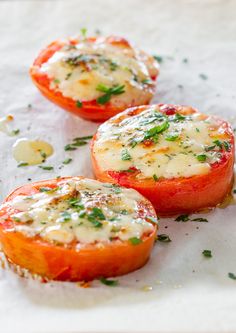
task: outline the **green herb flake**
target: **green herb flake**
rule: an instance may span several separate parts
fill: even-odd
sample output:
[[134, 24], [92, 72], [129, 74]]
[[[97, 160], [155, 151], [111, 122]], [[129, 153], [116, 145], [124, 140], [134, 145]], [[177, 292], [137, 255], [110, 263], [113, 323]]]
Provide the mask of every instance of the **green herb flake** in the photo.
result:
[[236, 280], [236, 275], [233, 273], [229, 272], [228, 275], [229, 278], [235, 280]]
[[132, 158], [127, 149], [123, 150], [122, 149], [121, 155], [121, 159], [124, 161], [130, 161]]
[[113, 287], [118, 285], [119, 284], [118, 280], [113, 280], [109, 279], [109, 280], [103, 277], [101, 279], [100, 277], [100, 282], [105, 285], [108, 286]]
[[81, 101], [77, 100], [76, 102], [76, 106], [79, 108], [82, 108], [83, 106], [83, 105]]
[[66, 165], [72, 162], [72, 158], [68, 158], [66, 159], [62, 162], [64, 165]]
[[24, 167], [29, 165], [29, 164], [25, 162], [21, 162], [16, 166], [19, 167]]
[[202, 80], [207, 80], [208, 78], [208, 76], [206, 74], [202, 73], [200, 73], [199, 76]]
[[53, 188], [47, 187], [41, 187], [40, 189], [39, 187], [39, 192], [48, 192], [52, 193], [58, 190], [58, 187]]
[[131, 237], [133, 238], [129, 238], [129, 242], [133, 245], [137, 245], [143, 242], [142, 241], [141, 239], [136, 237]]
[[177, 134], [170, 135], [172, 134], [168, 135], [165, 137], [166, 142], [167, 141], [176, 141], [179, 137], [179, 135]]
[[85, 28], [81, 28], [80, 30], [81, 36], [82, 34], [83, 39], [86, 39], [87, 31], [87, 29]]
[[207, 222], [209, 221], [205, 218], [200, 218], [202, 217], [198, 218], [191, 219], [191, 221], [196, 222]]
[[171, 242], [171, 241], [170, 237], [166, 234], [160, 234], [157, 236], [157, 240], [161, 242], [165, 242], [166, 243]]
[[96, 100], [98, 104], [103, 104], [101, 105], [108, 103], [113, 95], [118, 95], [123, 93], [126, 91], [124, 90], [125, 86], [123, 85], [116, 85], [110, 88], [102, 84], [99, 84], [96, 89], [96, 90], [104, 93], [105, 94], [97, 98], [97, 100]]
[[59, 79], [55, 79], [52, 81], [56, 84], [59, 84], [60, 82], [60, 80]]
[[205, 162], [207, 157], [205, 154], [200, 154], [196, 156], [198, 161], [201, 162]]
[[69, 212], [65, 211], [61, 213], [61, 217], [62, 216], [64, 222], [67, 222], [71, 220], [71, 214]]
[[153, 55], [153, 58], [160, 63], [164, 62], [163, 61], [163, 57], [158, 55]]
[[20, 129], [14, 129], [16, 130], [12, 130], [11, 135], [13, 135], [14, 136], [19, 134], [20, 133]]
[[156, 183], [158, 180], [158, 178], [156, 174], [153, 174], [153, 178]]
[[236, 189], [235, 190], [234, 188], [233, 193], [236, 194]]
[[212, 256], [211, 250], [203, 250], [202, 254], [204, 254], [202, 255], [208, 258], [211, 258]]
[[179, 215], [175, 220], [175, 221], [180, 222], [186, 222], [190, 220], [189, 217], [189, 215], [183, 214], [184, 215]]
[[39, 168], [40, 168], [47, 171], [51, 171], [55, 168], [52, 166], [39, 166]]

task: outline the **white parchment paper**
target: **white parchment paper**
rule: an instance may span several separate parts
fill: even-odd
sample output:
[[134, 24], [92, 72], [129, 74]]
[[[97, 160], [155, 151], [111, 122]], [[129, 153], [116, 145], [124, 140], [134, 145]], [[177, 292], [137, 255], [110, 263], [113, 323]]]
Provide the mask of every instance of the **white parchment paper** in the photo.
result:
[[[74, 137], [95, 133], [97, 125], [72, 116], [44, 99], [32, 84], [28, 75], [28, 68], [40, 49], [56, 38], [73, 35], [86, 26], [91, 34], [98, 28], [105, 34], [124, 35], [146, 50], [163, 57], [155, 102], [190, 104], [203, 112], [220, 115], [234, 122], [236, 77], [235, 61], [236, 57], [236, 1], [224, 0], [189, 1], [185, 0], [110, 0], [47, 1], [0, 1], [0, 117], [11, 113], [15, 119], [10, 126], [21, 129], [17, 138], [23, 137], [44, 139], [53, 145], [55, 152], [46, 163], [54, 166], [54, 171], [43, 171], [36, 166], [18, 169], [11, 152], [16, 137], [9, 137], [0, 131], [0, 195], [1, 199], [14, 188], [28, 182], [29, 177], [33, 181], [59, 176], [72, 175], [92, 176], [88, 146], [66, 153], [63, 148]], [[200, 215], [208, 218], [209, 223], [177, 223], [172, 219], [161, 219], [159, 232], [169, 234], [173, 242], [167, 244], [161, 243], [156, 245], [149, 263], [142, 269], [119, 279], [119, 287], [111, 288], [96, 283], [88, 290], [69, 283], [51, 283], [45, 284], [21, 278], [12, 272], [0, 268], [0, 332], [58, 332], [236, 332], [236, 281], [227, 278], [228, 272], [236, 273], [236, 235], [235, 206], [230, 206], [225, 209], [218, 209], [206, 215]], [[73, 163], [60, 168], [62, 161], [67, 157], [73, 157]], [[210, 249], [213, 255], [211, 259], [204, 258], [201, 253], [205, 249]], [[142, 291], [146, 285], [153, 289], [148, 292]], [[208, 78], [204, 81], [198, 74], [205, 74]], [[33, 104], [29, 110], [27, 104]]]

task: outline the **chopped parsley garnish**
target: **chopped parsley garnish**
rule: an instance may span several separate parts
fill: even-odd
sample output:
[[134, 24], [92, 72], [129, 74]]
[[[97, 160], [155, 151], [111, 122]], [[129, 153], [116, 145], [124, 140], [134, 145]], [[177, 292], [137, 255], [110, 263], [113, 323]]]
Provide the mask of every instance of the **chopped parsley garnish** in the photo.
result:
[[60, 80], [58, 79], [54, 79], [53, 82], [57, 84], [61, 83], [60, 82]]
[[69, 212], [65, 211], [61, 213], [61, 217], [62, 216], [64, 222], [67, 222], [71, 220], [71, 214]]
[[121, 159], [124, 161], [128, 161], [132, 159], [132, 158], [127, 149], [123, 150], [122, 149], [121, 155]]
[[158, 178], [156, 174], [153, 174], [153, 178], [156, 183], [158, 180]]
[[21, 162], [16, 166], [19, 167], [24, 167], [29, 165], [29, 164], [25, 162]]
[[211, 250], [203, 250], [202, 254], [206, 257], [211, 258], [212, 256]]
[[103, 277], [101, 279], [100, 277], [100, 282], [105, 285], [113, 287], [118, 285], [118, 280], [110, 280], [109, 278], [109, 280]]
[[68, 158], [66, 159], [62, 162], [64, 165], [66, 165], [72, 162], [72, 158]]
[[93, 208], [91, 213], [87, 215], [88, 220], [94, 225], [94, 227], [98, 228], [102, 227], [103, 224], [99, 221], [105, 220], [106, 219], [105, 216], [100, 208], [96, 207]]
[[38, 167], [44, 170], [50, 171], [54, 169], [54, 167], [52, 166], [40, 166]]
[[175, 113], [173, 117], [170, 119], [174, 122], [178, 122], [183, 121], [187, 118], [186, 117], [178, 113]]
[[79, 210], [84, 209], [84, 205], [82, 204], [81, 203], [81, 199], [79, 198], [70, 198], [68, 201], [68, 202], [70, 206]]
[[207, 80], [208, 78], [209, 77], [205, 74], [201, 73], [200, 75], [199, 73], [199, 77], [204, 80]]
[[233, 193], [236, 194], [236, 189], [235, 190], [234, 188]]
[[14, 129], [16, 130], [12, 130], [11, 134], [14, 135], [18, 135], [20, 133], [20, 129]]
[[133, 238], [129, 238], [129, 242], [133, 245], [137, 245], [143, 242], [142, 241], [140, 238], [136, 237], [131, 237]]
[[198, 155], [197, 156], [197, 160], [200, 162], [205, 162], [207, 157], [205, 154], [200, 154]]
[[179, 215], [175, 220], [175, 221], [180, 222], [185, 222], [189, 221], [194, 222], [207, 222], [209, 221], [205, 218], [199, 217], [191, 219], [190, 220], [189, 215], [185, 214], [181, 215]]
[[170, 237], [166, 234], [160, 234], [157, 236], [157, 240], [163, 242], [167, 242], [165, 243], [171, 242], [171, 241]]
[[230, 151], [231, 147], [231, 144], [227, 141], [214, 140], [213, 143], [219, 147], [221, 149], [223, 149], [223, 147], [226, 151]]
[[144, 79], [143, 81], [142, 79], [142, 84], [149, 84], [147, 85], [153, 84], [153, 81], [149, 79]]
[[200, 218], [202, 217], [198, 218], [191, 219], [191, 221], [196, 222], [207, 222], [209, 221], [205, 218]]
[[235, 280], [236, 280], [236, 275], [233, 273], [229, 272], [228, 275], [229, 278]]
[[80, 31], [83, 38], [84, 39], [86, 39], [87, 31], [87, 29], [85, 28], [81, 28], [81, 30]]
[[110, 70], [113, 71], [114, 71], [119, 67], [117, 63], [113, 61], [111, 61], [110, 64]]
[[170, 134], [166, 136], [165, 139], [165, 140], [170, 141], [176, 141], [179, 137], [179, 135], [177, 134]]
[[103, 184], [104, 187], [111, 188], [112, 189], [114, 193], [118, 194], [122, 192], [122, 190], [119, 185], [115, 184]]
[[77, 147], [83, 146], [87, 144], [89, 139], [90, 140], [93, 136], [91, 134], [90, 136], [78, 137], [74, 138], [72, 143], [66, 145], [64, 148], [65, 151], [73, 151], [77, 149]]
[[81, 101], [77, 100], [76, 102], [76, 106], [79, 108], [82, 108], [83, 106], [83, 105]]
[[160, 63], [164, 62], [163, 61], [163, 57], [158, 55], [153, 55], [153, 58]]
[[98, 104], [105, 104], [109, 102], [113, 94], [114, 95], [119, 95], [125, 92], [124, 88], [126, 87], [123, 85], [116, 85], [110, 88], [102, 84], [99, 84], [96, 89], [96, 90], [104, 93], [105, 94], [97, 98], [97, 100], [96, 100]]
[[53, 188], [47, 187], [41, 187], [40, 189], [39, 187], [39, 192], [44, 192], [53, 193], [57, 191], [58, 189], [58, 187]]
[[175, 220], [175, 221], [180, 222], [186, 222], [190, 220], [189, 217], [189, 215], [183, 214], [184, 215], [179, 215]]
[[44, 152], [40, 150], [40, 154], [43, 159], [45, 160], [47, 158], [47, 154]]
[[158, 134], [162, 133], [163, 132], [169, 128], [169, 123], [168, 121], [164, 121], [163, 123], [152, 128], [146, 131], [145, 130], [145, 135], [143, 140], [151, 139], [155, 142], [157, 142], [158, 138]]

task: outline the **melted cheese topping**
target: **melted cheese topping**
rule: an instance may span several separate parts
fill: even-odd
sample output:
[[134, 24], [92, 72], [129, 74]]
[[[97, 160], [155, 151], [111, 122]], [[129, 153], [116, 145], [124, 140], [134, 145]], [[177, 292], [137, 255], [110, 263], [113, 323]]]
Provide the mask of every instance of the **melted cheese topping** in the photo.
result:
[[104, 38], [100, 38], [93, 42], [85, 40], [73, 46], [67, 45], [57, 52], [45, 63], [39, 69], [41, 72], [46, 73], [51, 80], [50, 88], [56, 91], [60, 91], [65, 97], [69, 97], [76, 101], [91, 101], [96, 99], [105, 93], [97, 90], [98, 86], [102, 84], [109, 88], [116, 86], [124, 86], [124, 92], [118, 95], [111, 96], [111, 104], [115, 106], [142, 104], [146, 103], [152, 98], [153, 92], [154, 82], [151, 77], [158, 75], [158, 65], [151, 56], [147, 55], [143, 52], [136, 50], [129, 46], [119, 45], [113, 45], [109, 43]]
[[94, 180], [73, 178], [73, 179], [59, 183], [57, 188], [53, 189], [42, 187], [39, 193], [29, 196], [20, 195], [5, 204], [11, 208], [20, 211], [11, 215], [11, 217], [15, 222], [15, 230], [20, 232], [29, 237], [39, 235], [44, 239], [50, 242], [66, 244], [76, 241], [78, 247], [87, 244], [106, 242], [117, 240], [124, 241], [134, 237], [141, 238], [144, 234], [148, 234], [153, 231], [154, 226], [145, 219], [138, 216], [138, 203], [144, 199], [136, 190], [121, 188], [115, 185], [101, 183]]
[[104, 171], [114, 170], [115, 171], [121, 171], [134, 167], [141, 171], [137, 176], [139, 178], [153, 178], [156, 180], [162, 177], [168, 179], [179, 177], [190, 177], [196, 175], [200, 175], [210, 173], [211, 164], [221, 160], [221, 149], [230, 149], [230, 143], [227, 141], [221, 141], [228, 138], [224, 127], [219, 125], [219, 121], [212, 117], [207, 117], [197, 112], [185, 116], [180, 114], [167, 116], [160, 112], [159, 108], [153, 106], [138, 114], [119, 121], [122, 117], [118, 115], [100, 126], [93, 149], [99, 168]]
[[23, 162], [29, 164], [27, 165], [32, 165], [39, 164], [45, 161], [45, 159], [53, 154], [53, 148], [48, 142], [36, 140], [32, 141], [25, 138], [23, 138], [16, 141], [13, 146], [13, 156], [17, 162]]

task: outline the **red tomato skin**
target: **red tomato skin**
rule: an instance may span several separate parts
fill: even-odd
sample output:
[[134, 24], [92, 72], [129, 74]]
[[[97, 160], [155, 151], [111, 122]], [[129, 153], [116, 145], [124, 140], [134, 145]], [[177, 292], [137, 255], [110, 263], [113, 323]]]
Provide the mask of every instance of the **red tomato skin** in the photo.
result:
[[[148, 235], [144, 235], [141, 243], [137, 245], [133, 245], [129, 242], [113, 242], [97, 246], [92, 244], [84, 246], [77, 250], [74, 244], [71, 246], [61, 246], [49, 243], [38, 237], [27, 237], [19, 232], [14, 232], [12, 223], [5, 210], [0, 210], [0, 240], [2, 244], [3, 251], [10, 262], [28, 270], [31, 274], [37, 274], [44, 278], [49, 280], [72, 281], [90, 281], [97, 278], [117, 276], [129, 273], [141, 267], [148, 261], [156, 236], [157, 227], [155, 225], [152, 233]], [[5, 202], [9, 201], [17, 195], [30, 195], [38, 192], [39, 188], [44, 186], [55, 187], [58, 182], [63, 179], [58, 180], [42, 181], [35, 183], [26, 185], [19, 188], [14, 191], [6, 198]], [[155, 218], [156, 214], [152, 206], [145, 198], [140, 204], [140, 216], [148, 215]]]
[[[222, 202], [230, 192], [232, 188], [234, 177], [234, 137], [233, 132], [229, 124], [222, 120], [222, 124], [226, 129], [227, 134], [230, 138], [231, 148], [229, 152], [224, 152], [224, 156], [220, 162], [213, 165], [209, 173], [204, 175], [198, 175], [186, 178], [161, 179], [157, 182], [152, 179], [135, 179], [137, 172], [127, 173], [129, 172], [104, 171], [100, 169], [95, 156], [93, 148], [96, 137], [96, 133], [91, 143], [91, 154], [93, 168], [95, 176], [98, 180], [106, 182], [115, 183], [128, 188], [132, 188], [138, 191], [150, 201], [156, 209], [157, 215], [162, 216], [172, 216], [178, 214], [188, 214], [215, 207]], [[137, 114], [144, 110], [149, 106], [143, 106], [130, 109], [121, 113], [118, 121], [130, 116]], [[181, 108], [181, 106], [169, 105], [171, 106], [163, 108], [163, 112], [173, 112], [173, 107]]]
[[[96, 122], [103, 122], [108, 119], [117, 114], [125, 109], [124, 107], [115, 107], [110, 104], [112, 103], [107, 103], [104, 105], [97, 104], [96, 100], [88, 101], [83, 101], [81, 108], [76, 105], [76, 101], [71, 98], [63, 96], [61, 92], [52, 90], [50, 87], [50, 80], [47, 75], [40, 72], [37, 67], [48, 61], [52, 57], [54, 53], [58, 51], [65, 45], [65, 41], [56, 40], [50, 44], [43, 50], [41, 51], [31, 67], [29, 73], [34, 84], [39, 90], [47, 99], [65, 110], [70, 112], [84, 119], [89, 120]], [[131, 47], [129, 43], [126, 39], [113, 36], [107, 38], [108, 42], [112, 44], [127, 47]], [[79, 39], [70, 39], [70, 44], [72, 45], [78, 43]], [[96, 41], [97, 37], [92, 37], [88, 39], [91, 41]], [[145, 104], [149, 104], [151, 98], [147, 98]], [[155, 81], [157, 79], [157, 75], [151, 78]], [[154, 96], [155, 90], [153, 86], [152, 93]], [[129, 107], [136, 106], [134, 105], [127, 105], [126, 108]]]

